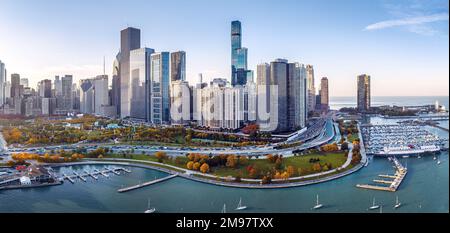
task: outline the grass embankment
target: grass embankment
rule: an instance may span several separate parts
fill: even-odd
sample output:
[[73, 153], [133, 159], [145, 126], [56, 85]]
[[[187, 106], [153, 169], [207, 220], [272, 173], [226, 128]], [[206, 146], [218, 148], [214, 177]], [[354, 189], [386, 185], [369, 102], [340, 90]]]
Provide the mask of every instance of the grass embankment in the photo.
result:
[[[310, 159], [320, 159], [319, 163], [322, 165], [326, 164], [331, 163], [333, 169], [342, 166], [345, 162], [347, 158], [346, 153], [329, 153], [325, 154], [313, 154], [298, 156], [289, 157], [283, 158], [283, 162], [281, 168], [278, 170], [284, 170], [290, 166], [294, 167], [296, 172], [300, 168], [306, 172], [301, 175], [307, 175], [312, 174], [318, 172], [311, 171], [311, 168], [314, 163], [310, 163]], [[243, 178], [250, 178], [249, 170], [242, 166], [237, 168], [221, 167], [213, 169], [212, 174], [225, 177], [228, 176], [240, 176]], [[267, 159], [252, 159], [248, 161], [248, 165], [259, 168], [259, 169], [264, 171], [271, 170], [274, 166], [274, 164], [269, 162]]]
[[[331, 164], [333, 169], [342, 166], [345, 162], [347, 158], [345, 152], [337, 153], [313, 154], [283, 158], [283, 162], [279, 170], [283, 170], [290, 166], [292, 166], [297, 172], [300, 167], [304, 172], [302, 175], [307, 175], [317, 173], [319, 173], [311, 169], [312, 165], [317, 162], [310, 162], [311, 159], [319, 159], [319, 162], [322, 166], [326, 164]], [[255, 167], [262, 171], [268, 171], [274, 168], [274, 164], [265, 159], [249, 159], [247, 166], [240, 166], [233, 168], [223, 166], [211, 168], [210, 174], [223, 177], [233, 176], [234, 177], [239, 176], [243, 178], [251, 178], [251, 177], [247, 168], [249, 166]], [[158, 162], [158, 159], [154, 155], [134, 154], [124, 156], [119, 154], [109, 154], [104, 158], [129, 159], [147, 161]], [[187, 157], [181, 156], [174, 159], [164, 159], [162, 163], [186, 169], [186, 163], [189, 161]], [[172, 168], [168, 168], [161, 164], [161, 167], [174, 170]]]

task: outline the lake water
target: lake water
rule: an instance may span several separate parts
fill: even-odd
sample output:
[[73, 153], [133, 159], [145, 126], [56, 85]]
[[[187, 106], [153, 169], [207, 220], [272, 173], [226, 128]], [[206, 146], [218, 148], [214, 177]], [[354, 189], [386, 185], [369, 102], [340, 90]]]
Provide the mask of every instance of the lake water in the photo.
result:
[[[441, 106], [442, 104], [447, 110], [449, 107], [449, 96], [426, 96], [424, 97], [420, 96], [398, 97], [376, 96], [372, 96], [371, 105], [374, 106], [390, 105], [405, 106], [431, 105], [434, 105], [437, 100]], [[357, 99], [356, 97], [330, 97], [330, 109], [338, 110], [343, 107], [356, 107], [356, 103]]]

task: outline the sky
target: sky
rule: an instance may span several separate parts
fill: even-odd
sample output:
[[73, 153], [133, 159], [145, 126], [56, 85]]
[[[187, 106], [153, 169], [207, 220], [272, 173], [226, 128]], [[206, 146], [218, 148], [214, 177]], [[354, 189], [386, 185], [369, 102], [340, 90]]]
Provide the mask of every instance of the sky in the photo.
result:
[[113, 61], [120, 47], [120, 30], [130, 26], [141, 29], [141, 45], [160, 51], [186, 51], [187, 67], [187, 79], [191, 85], [197, 82], [199, 72], [208, 80], [215, 78], [229, 78], [231, 73], [230, 30], [232, 20], [240, 20], [242, 24], [242, 45], [248, 48], [248, 68], [256, 71], [257, 64], [281, 58], [314, 66], [317, 88], [321, 77], [329, 77], [330, 96], [356, 96], [356, 76], [365, 73], [371, 75], [372, 96], [449, 96], [449, 0], [243, 0], [73, 0], [0, 0], [0, 60], [5, 63], [9, 74], [18, 73], [29, 80], [31, 86], [35, 86], [38, 81], [46, 78], [53, 79], [55, 75], [73, 74], [75, 80], [90, 78], [103, 73], [103, 57], [105, 57], [106, 74], [111, 75]]

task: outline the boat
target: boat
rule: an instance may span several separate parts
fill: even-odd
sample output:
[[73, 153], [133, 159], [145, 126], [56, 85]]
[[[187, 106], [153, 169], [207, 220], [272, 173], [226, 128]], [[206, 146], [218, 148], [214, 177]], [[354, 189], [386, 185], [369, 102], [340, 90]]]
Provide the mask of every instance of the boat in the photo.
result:
[[242, 199], [240, 198], [238, 205], [236, 209], [237, 210], [242, 210], [247, 209], [247, 206], [243, 206], [242, 203]]
[[323, 207], [323, 205], [319, 203], [319, 197], [320, 196], [316, 195], [316, 205], [312, 208], [314, 209], [318, 209]]
[[436, 160], [437, 159], [435, 155], [433, 158], [433, 160]]
[[418, 155], [418, 159], [422, 158], [420, 157], [422, 156]]
[[226, 213], [226, 205], [225, 203], [222, 209], [221, 213]]
[[441, 164], [441, 162], [438, 158], [437, 165]]
[[409, 155], [403, 155], [402, 158], [409, 158]]
[[380, 208], [380, 206], [378, 205], [376, 205], [375, 198], [373, 198], [373, 203], [371, 207], [368, 208], [371, 210], [372, 210]]
[[400, 207], [401, 205], [401, 203], [400, 203], [397, 195], [396, 199], [396, 203], [394, 207], [396, 209]]
[[150, 197], [148, 200], [148, 209], [143, 213], [153, 213], [157, 210], [155, 208], [151, 208], [150, 205]]

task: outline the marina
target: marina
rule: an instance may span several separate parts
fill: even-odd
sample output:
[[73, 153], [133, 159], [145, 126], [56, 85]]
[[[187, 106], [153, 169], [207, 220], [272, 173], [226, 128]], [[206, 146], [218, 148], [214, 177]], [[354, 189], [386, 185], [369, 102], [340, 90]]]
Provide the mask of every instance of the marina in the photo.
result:
[[84, 169], [83, 173], [79, 173], [75, 171], [73, 171], [73, 175], [70, 176], [66, 174], [61, 174], [63, 175], [57, 179], [61, 181], [67, 180], [73, 184], [74, 184], [76, 179], [79, 179], [84, 182], [88, 182], [87, 181], [86, 177], [91, 177], [95, 180], [98, 180], [98, 175], [102, 175], [107, 178], [109, 177], [108, 173], [112, 173], [118, 175], [122, 174], [119, 172], [121, 171], [126, 173], [130, 173], [131, 171], [125, 168], [121, 167], [113, 167], [115, 168], [104, 167], [104, 169], [102, 170], [94, 169], [92, 172]]
[[415, 125], [375, 125], [367, 124], [362, 126], [361, 125], [362, 134], [364, 138], [364, 144], [368, 155], [387, 156], [403, 156], [439, 153], [440, 151], [445, 149], [445, 143], [448, 141], [426, 130], [423, 126]]

